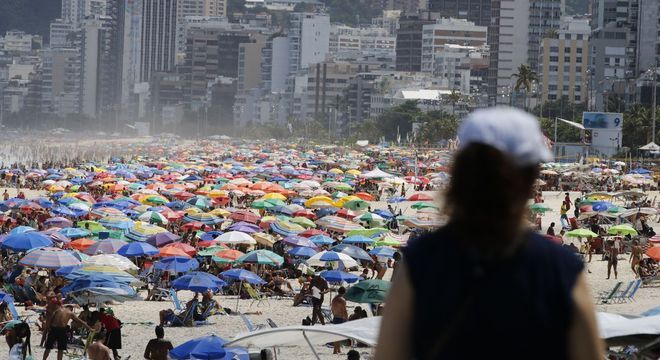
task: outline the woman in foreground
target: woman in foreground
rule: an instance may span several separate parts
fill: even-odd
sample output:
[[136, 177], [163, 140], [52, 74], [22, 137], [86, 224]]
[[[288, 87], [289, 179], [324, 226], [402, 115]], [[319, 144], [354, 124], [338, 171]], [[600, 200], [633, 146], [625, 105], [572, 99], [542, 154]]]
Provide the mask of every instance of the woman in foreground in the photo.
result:
[[376, 360], [427, 359], [601, 359], [604, 348], [598, 336], [595, 315], [581, 262], [574, 254], [530, 231], [524, 220], [528, 200], [533, 194], [533, 184], [538, 175], [540, 163], [553, 160], [551, 154], [545, 146], [537, 120], [527, 113], [509, 108], [493, 108], [476, 111], [467, 117], [459, 130], [460, 147], [453, 166], [451, 182], [446, 195], [446, 209], [450, 217], [448, 224], [436, 232], [411, 241], [404, 251], [403, 263], [399, 266], [387, 301], [376, 353]]

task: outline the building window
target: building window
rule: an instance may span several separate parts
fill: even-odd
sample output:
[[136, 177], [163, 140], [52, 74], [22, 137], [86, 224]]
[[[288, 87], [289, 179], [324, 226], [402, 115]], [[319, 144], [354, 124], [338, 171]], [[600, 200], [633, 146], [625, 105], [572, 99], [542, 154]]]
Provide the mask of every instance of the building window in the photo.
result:
[[582, 48], [581, 47], [577, 47], [579, 48], [576, 48], [576, 52], [579, 54], [583, 53], [582, 52]]
[[576, 63], [582, 63], [582, 57], [576, 57]]
[[577, 34], [577, 40], [583, 40], [583, 35], [581, 34]]
[[558, 62], [559, 59], [558, 56], [550, 56], [549, 59], [550, 62]]
[[575, 100], [576, 102], [580, 102], [581, 100], [581, 96], [579, 95], [575, 95]]
[[565, 47], [564, 49], [564, 53], [569, 53], [571, 52], [571, 48], [569, 47]]
[[570, 62], [570, 56], [565, 56], [564, 58], [564, 62]]

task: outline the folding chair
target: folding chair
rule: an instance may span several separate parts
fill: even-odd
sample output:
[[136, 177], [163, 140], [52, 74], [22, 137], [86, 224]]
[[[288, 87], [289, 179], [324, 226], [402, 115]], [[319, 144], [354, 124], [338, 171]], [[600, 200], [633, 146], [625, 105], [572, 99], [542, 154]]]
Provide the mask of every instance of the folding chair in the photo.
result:
[[270, 304], [267, 297], [256, 290], [249, 284], [245, 283], [243, 286], [246, 291], [252, 300], [253, 300], [249, 307], [251, 308], [252, 305], [256, 302], [258, 307], [264, 300], [270, 307]]

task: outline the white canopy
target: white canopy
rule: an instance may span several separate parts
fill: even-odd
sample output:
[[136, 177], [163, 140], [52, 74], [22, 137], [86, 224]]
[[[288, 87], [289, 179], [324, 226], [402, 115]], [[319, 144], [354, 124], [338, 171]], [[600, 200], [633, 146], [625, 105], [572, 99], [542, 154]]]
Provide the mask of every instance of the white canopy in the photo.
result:
[[388, 178], [395, 177], [395, 175], [385, 172], [376, 167], [375, 169], [368, 172], [362, 174], [361, 177], [364, 178], [368, 179], [383, 178]]
[[639, 148], [639, 150], [648, 151], [660, 151], [660, 146], [654, 143], [655, 142], [651, 142]]
[[224, 346], [239, 346], [259, 348], [266, 348], [273, 347], [321, 344], [348, 339], [352, 339], [371, 346], [376, 346], [380, 325], [381, 317], [369, 317], [363, 319], [352, 321], [337, 325], [326, 325], [304, 326], [299, 325], [267, 329], [238, 335]]
[[599, 328], [599, 332], [602, 339], [609, 339], [627, 336], [642, 335], [660, 335], [660, 315], [656, 316], [633, 318], [627, 318], [621, 315], [599, 312], [597, 315], [597, 320]]
[[229, 231], [215, 238], [220, 242], [229, 245], [241, 244], [254, 245], [258, 242], [251, 236], [245, 233], [237, 231]]

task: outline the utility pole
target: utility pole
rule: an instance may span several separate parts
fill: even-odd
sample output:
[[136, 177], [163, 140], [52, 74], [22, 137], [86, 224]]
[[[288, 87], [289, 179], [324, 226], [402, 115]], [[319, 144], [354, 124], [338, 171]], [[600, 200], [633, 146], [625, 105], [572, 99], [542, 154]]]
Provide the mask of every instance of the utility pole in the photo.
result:
[[657, 66], [653, 66], [653, 86], [652, 107], [652, 142], [655, 143], [656, 137], [656, 103], [657, 81]]

